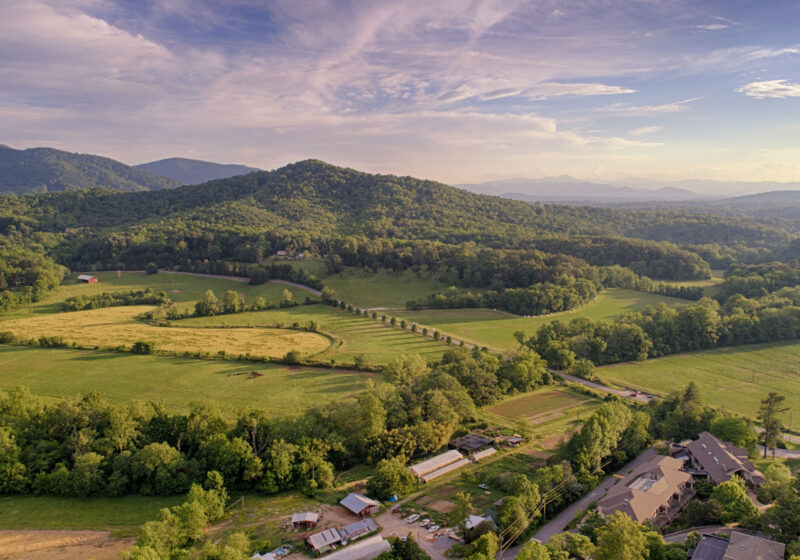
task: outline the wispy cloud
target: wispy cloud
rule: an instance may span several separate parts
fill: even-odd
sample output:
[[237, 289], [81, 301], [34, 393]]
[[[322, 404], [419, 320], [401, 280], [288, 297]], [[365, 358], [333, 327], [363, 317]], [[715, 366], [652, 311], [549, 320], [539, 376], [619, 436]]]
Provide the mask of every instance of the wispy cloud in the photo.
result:
[[724, 24], [707, 24], [705, 25], [697, 25], [693, 28], [706, 31], [715, 31], [727, 29], [731, 26]]
[[743, 93], [748, 96], [760, 99], [772, 98], [783, 99], [790, 97], [800, 97], [800, 83], [793, 83], [786, 79], [776, 79], [778, 80], [758, 81], [751, 82], [736, 89], [737, 92]]
[[682, 112], [688, 110], [692, 103], [704, 98], [700, 96], [679, 101], [656, 105], [642, 105], [638, 106], [626, 104], [618, 103], [599, 108], [598, 111], [603, 112], [616, 113], [634, 116], [658, 114], [669, 114]]
[[650, 126], [642, 127], [630, 130], [629, 133], [632, 136], [643, 136], [655, 133], [663, 130], [664, 128], [663, 126], [659, 126]]

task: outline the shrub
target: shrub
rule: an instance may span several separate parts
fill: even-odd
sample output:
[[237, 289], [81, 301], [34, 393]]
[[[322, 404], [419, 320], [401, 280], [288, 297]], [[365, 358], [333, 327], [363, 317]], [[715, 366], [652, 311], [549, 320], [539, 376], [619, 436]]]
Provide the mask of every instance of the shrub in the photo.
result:
[[149, 355], [154, 353], [155, 349], [155, 343], [146, 341], [135, 341], [131, 348], [131, 353], [136, 354]]
[[16, 341], [16, 336], [10, 331], [2, 331], [0, 334], [0, 344], [5, 344], [12, 343]]
[[301, 360], [301, 356], [299, 351], [295, 350], [291, 350], [285, 355], [284, 359], [286, 363], [292, 365], [299, 364]]
[[158, 266], [155, 262], [151, 262], [147, 264], [145, 268], [146, 274], [150, 275], [157, 274], [159, 270]]

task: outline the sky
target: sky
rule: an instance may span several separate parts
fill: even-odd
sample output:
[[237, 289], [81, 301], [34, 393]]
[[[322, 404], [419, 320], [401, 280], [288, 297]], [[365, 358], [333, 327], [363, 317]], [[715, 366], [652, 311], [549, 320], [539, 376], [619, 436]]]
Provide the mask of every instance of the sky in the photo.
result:
[[132, 164], [170, 157], [186, 157], [272, 169], [309, 157], [366, 171], [418, 176], [455, 184], [507, 178], [569, 175], [595, 181], [642, 177], [658, 180], [701, 179], [753, 181], [800, 181], [800, 3], [795, 0], [406, 0], [357, 2], [325, 0], [0, 0], [0, 142], [18, 148], [41, 146], [104, 155]]

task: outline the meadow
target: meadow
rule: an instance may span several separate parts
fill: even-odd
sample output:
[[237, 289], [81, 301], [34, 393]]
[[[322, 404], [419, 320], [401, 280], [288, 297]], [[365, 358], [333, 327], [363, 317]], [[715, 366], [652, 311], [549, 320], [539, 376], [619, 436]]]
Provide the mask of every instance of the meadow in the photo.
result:
[[[121, 403], [133, 400], [162, 402], [169, 410], [186, 411], [190, 402], [204, 400], [213, 401], [228, 421], [234, 422], [239, 411], [248, 408], [259, 408], [274, 417], [296, 414], [309, 407], [339, 400], [362, 390], [371, 374], [337, 370], [255, 363], [215, 361], [63, 349], [47, 349], [0, 345], [0, 389], [7, 390], [16, 386], [26, 386], [35, 395], [46, 401], [77, 397], [90, 391], [98, 391], [111, 402]], [[253, 378], [246, 374], [256, 370], [264, 376]]]
[[322, 283], [336, 291], [339, 297], [347, 302], [360, 307], [380, 307], [404, 309], [408, 301], [426, 297], [431, 294], [445, 291], [449, 285], [437, 279], [429, 277], [423, 273], [419, 274], [411, 270], [398, 274], [391, 271], [380, 270], [376, 273], [359, 269], [347, 269], [341, 273], [325, 277]]
[[137, 341], [154, 341], [158, 351], [173, 352], [225, 352], [233, 356], [250, 354], [259, 357], [281, 358], [292, 349], [306, 356], [317, 354], [330, 347], [331, 340], [321, 334], [286, 329], [266, 328], [240, 329], [168, 327], [155, 326], [137, 320], [136, 316], [154, 308], [150, 306], [123, 306], [73, 312], [49, 314], [0, 322], [2, 330], [10, 331], [23, 340], [61, 336], [68, 343], [74, 343], [83, 348], [112, 348], [119, 345], [130, 346]]
[[[315, 359], [333, 359], [339, 363], [352, 362], [356, 355], [363, 355], [369, 363], [384, 364], [398, 357], [418, 354], [429, 361], [437, 360], [447, 348], [444, 344], [424, 336], [403, 331], [398, 327], [393, 327], [375, 320], [320, 304], [275, 310], [188, 319], [173, 323], [182, 326], [240, 326], [259, 327], [280, 325], [289, 326], [295, 323], [304, 326], [310, 321], [316, 321], [322, 331], [330, 333], [336, 338], [334, 345], [324, 352], [315, 356]], [[247, 329], [238, 329], [234, 332], [246, 332]]]
[[429, 327], [434, 327], [445, 333], [478, 345], [500, 350], [513, 350], [517, 345], [512, 333], [520, 330], [531, 336], [543, 324], [556, 319], [567, 322], [576, 317], [588, 317], [595, 320], [613, 320], [625, 312], [639, 310], [649, 305], [655, 305], [661, 302], [671, 305], [686, 304], [686, 300], [676, 298], [617, 288], [602, 291], [592, 302], [574, 310], [542, 316], [522, 317], [489, 309], [436, 309], [413, 311], [401, 311], [394, 314]]
[[[795, 411], [800, 405], [800, 342], [788, 342], [723, 348], [603, 367], [596, 369], [597, 376], [605, 382], [631, 388], [640, 389], [654, 394], [665, 395], [675, 389], [681, 389], [692, 380], [697, 384], [705, 404], [724, 409], [752, 418], [756, 417], [760, 401], [764, 399], [771, 390], [786, 396], [785, 405]], [[788, 424], [789, 412], [784, 415]]]
[[512, 398], [486, 408], [491, 413], [517, 420], [534, 418], [546, 414], [558, 411], [585, 403], [590, 399], [562, 390], [548, 390]]

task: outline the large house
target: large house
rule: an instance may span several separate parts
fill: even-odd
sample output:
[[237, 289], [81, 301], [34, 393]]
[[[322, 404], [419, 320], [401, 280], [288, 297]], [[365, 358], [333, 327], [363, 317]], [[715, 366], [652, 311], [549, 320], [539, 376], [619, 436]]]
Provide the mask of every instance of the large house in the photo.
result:
[[670, 457], [657, 456], [635, 469], [610, 490], [605, 497], [598, 502], [598, 511], [605, 516], [618, 511], [624, 512], [638, 523], [649, 521], [659, 527], [663, 527], [673, 520], [685, 507], [695, 494], [692, 475], [682, 470], [683, 464], [681, 460]]
[[736, 532], [732, 532], [729, 539], [705, 534], [693, 552], [692, 560], [783, 560], [785, 548], [784, 544], [756, 536]]
[[722, 441], [708, 432], [702, 432], [697, 439], [684, 445], [674, 446], [672, 455], [681, 458], [686, 458], [691, 466], [695, 469], [694, 474], [698, 476], [708, 476], [716, 485], [725, 482], [735, 475], [740, 476], [748, 486], [756, 487], [764, 481], [764, 477], [749, 460], [747, 450]]

